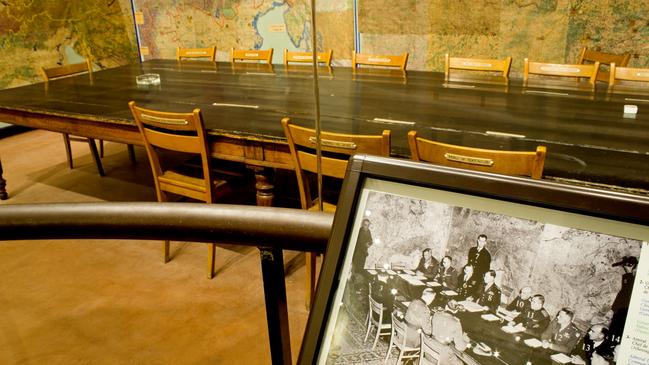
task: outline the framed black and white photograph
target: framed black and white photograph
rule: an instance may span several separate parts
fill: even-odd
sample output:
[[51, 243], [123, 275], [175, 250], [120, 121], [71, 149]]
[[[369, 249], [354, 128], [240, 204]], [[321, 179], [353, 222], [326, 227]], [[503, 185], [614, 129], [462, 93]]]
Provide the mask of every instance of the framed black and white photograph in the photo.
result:
[[[354, 190], [355, 204], [349, 204], [349, 215], [336, 264], [326, 261], [322, 279], [331, 290], [327, 300], [323, 299], [319, 287], [316, 311], [324, 310], [320, 327], [310, 322], [304, 345], [313, 346], [308, 338], [317, 327], [321, 333], [313, 357], [313, 363], [335, 364], [615, 364], [622, 346], [633, 289], [640, 262], [649, 260], [649, 248], [643, 246], [649, 239], [649, 227], [636, 219], [588, 214], [588, 210], [565, 208], [583, 198], [583, 192], [563, 191], [553, 197], [551, 188], [537, 187], [528, 191], [527, 201], [516, 201], [502, 192], [516, 192], [517, 179], [497, 186], [493, 194], [485, 194], [485, 188], [461, 191], [456, 187], [473, 186], [482, 176], [473, 176], [463, 183], [455, 176], [454, 187], [433, 188], [426, 184], [361, 173]], [[573, 200], [552, 206], [552, 199], [568, 196]], [[597, 204], [615, 197], [599, 196]], [[342, 224], [337, 215], [334, 227]]]

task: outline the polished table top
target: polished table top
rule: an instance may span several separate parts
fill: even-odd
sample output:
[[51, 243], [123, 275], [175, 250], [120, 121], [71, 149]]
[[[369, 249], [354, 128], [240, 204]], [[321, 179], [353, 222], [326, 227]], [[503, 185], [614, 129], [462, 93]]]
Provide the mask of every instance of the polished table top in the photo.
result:
[[[538, 145], [547, 145], [548, 153], [544, 175], [549, 178], [570, 179], [649, 190], [649, 91], [642, 90], [606, 92], [603, 84], [594, 93], [572, 82], [523, 86], [520, 80], [511, 80], [508, 84], [496, 79], [467, 80], [446, 82], [440, 73], [382, 70], [362, 70], [356, 73], [347, 68], [321, 69], [319, 80], [322, 126], [327, 131], [364, 134], [379, 133], [384, 129], [392, 130], [392, 155], [404, 157], [409, 155], [406, 137], [409, 130], [417, 130], [420, 136], [454, 144], [495, 149], [532, 150]], [[282, 143], [285, 139], [279, 121], [287, 115], [304, 126], [313, 126], [314, 101], [311, 68], [302, 66], [276, 66], [203, 62], [197, 61], [153, 60], [79, 76], [0, 91], [0, 118], [9, 112], [22, 111], [31, 114], [67, 117], [73, 120], [108, 123], [135, 128], [126, 102], [134, 100], [141, 106], [169, 111], [187, 111], [197, 107], [203, 111], [206, 128], [211, 136], [229, 136], [257, 141]], [[160, 74], [161, 86], [137, 86], [135, 77], [145, 73]], [[639, 105], [638, 113], [631, 118], [622, 114], [625, 103]], [[18, 118], [11, 122], [22, 124]], [[80, 123], [79, 132], [84, 133]]]

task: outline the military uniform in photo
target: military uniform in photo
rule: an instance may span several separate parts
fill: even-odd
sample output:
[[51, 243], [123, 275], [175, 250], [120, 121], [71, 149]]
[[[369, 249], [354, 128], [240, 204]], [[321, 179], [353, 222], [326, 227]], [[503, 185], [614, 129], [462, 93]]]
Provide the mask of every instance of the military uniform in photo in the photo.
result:
[[463, 300], [470, 297], [477, 299], [481, 289], [481, 285], [477, 280], [475, 275], [473, 275], [466, 280], [463, 272], [458, 277], [457, 286], [457, 290], [458, 294], [457, 299], [459, 300]]
[[432, 335], [440, 342], [446, 346], [440, 352], [439, 365], [462, 365], [463, 363], [458, 357], [451, 347], [452, 345], [456, 350], [461, 352], [465, 350], [468, 344], [463, 334], [463, 330], [460, 320], [456, 317], [449, 313], [444, 311], [439, 311], [434, 314], [432, 320]]
[[515, 311], [519, 313], [523, 313], [526, 310], [530, 308], [530, 299], [532, 298], [522, 299], [520, 295], [519, 295], [505, 308], [509, 311]]
[[495, 313], [500, 304], [501, 300], [501, 291], [494, 283], [488, 288], [483, 288], [482, 292], [476, 302], [478, 304], [489, 307], [489, 311], [493, 312]]
[[550, 317], [544, 307], [538, 310], [534, 310], [528, 307], [528, 308], [515, 317], [513, 321], [516, 324], [521, 324], [526, 330], [525, 332], [538, 337], [545, 331], [548, 326], [550, 322]]
[[594, 342], [587, 334], [578, 342], [571, 354], [572, 355], [576, 355], [583, 359], [587, 365], [591, 365], [591, 360], [594, 353], [610, 362], [614, 359], [614, 351], [616, 344], [606, 337], [602, 341]]
[[470, 247], [468, 254], [468, 264], [471, 264], [474, 268], [474, 274], [480, 277], [486, 272], [490, 270], [491, 256], [489, 252], [485, 247], [480, 250], [476, 247]]
[[424, 300], [419, 298], [412, 300], [407, 309], [404, 318], [406, 324], [412, 331], [407, 331], [406, 346], [411, 347], [416, 347], [420, 345], [420, 341], [419, 330], [427, 335], [431, 335], [431, 313]]
[[415, 271], [420, 272], [427, 278], [432, 280], [438, 272], [439, 263], [433, 256], [427, 264], [426, 261], [423, 257], [420, 260], [418, 265]]
[[457, 285], [457, 274], [454, 268], [450, 267], [445, 269], [440, 265], [436, 274], [434, 280], [439, 283], [444, 283], [445, 286], [450, 289], [455, 289]]
[[561, 330], [560, 325], [556, 319], [554, 319], [543, 333], [541, 339], [546, 340], [555, 345], [554, 347], [559, 351], [569, 353], [574, 349], [581, 337], [581, 333], [572, 322]]

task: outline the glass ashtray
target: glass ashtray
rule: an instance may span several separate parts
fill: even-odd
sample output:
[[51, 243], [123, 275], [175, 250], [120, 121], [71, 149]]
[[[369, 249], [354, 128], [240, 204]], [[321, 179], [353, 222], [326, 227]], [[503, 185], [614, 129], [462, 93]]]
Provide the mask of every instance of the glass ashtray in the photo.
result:
[[159, 74], [147, 73], [148, 74], [143, 74], [136, 77], [136, 81], [137, 85], [160, 85], [161, 82]]

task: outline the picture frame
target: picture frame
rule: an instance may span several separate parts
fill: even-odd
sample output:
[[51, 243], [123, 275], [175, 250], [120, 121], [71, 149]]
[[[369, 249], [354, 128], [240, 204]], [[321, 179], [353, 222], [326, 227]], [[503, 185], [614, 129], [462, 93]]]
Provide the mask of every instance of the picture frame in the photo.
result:
[[[625, 325], [630, 319], [616, 318], [615, 334], [607, 308], [617, 301], [626, 284], [629, 297], [637, 279], [623, 284], [627, 267], [635, 260], [634, 270], [649, 276], [649, 252], [642, 261], [641, 254], [649, 237], [649, 199], [645, 197], [538, 180], [485, 173], [380, 157], [359, 155], [351, 158], [341, 193], [328, 247], [299, 357], [298, 364], [379, 363], [411, 355], [415, 364], [424, 351], [422, 343], [437, 340], [445, 355], [461, 364], [546, 363], [590, 363], [594, 355], [589, 343], [592, 329], [599, 330], [605, 321], [608, 351], [600, 350], [608, 364], [616, 363], [613, 356], [632, 356], [631, 341], [621, 337], [643, 336]], [[458, 277], [470, 261], [471, 249], [485, 235], [485, 256], [490, 249], [491, 266], [485, 271], [475, 260], [471, 266], [479, 272], [478, 283], [483, 288], [499, 289], [493, 306], [472, 296], [454, 297], [460, 289], [450, 274], [445, 281], [426, 275], [425, 270], [418, 270], [419, 250], [429, 248], [439, 270], [441, 260], [454, 268]], [[413, 301], [432, 293], [434, 297], [427, 304], [431, 317], [423, 318], [411, 345], [418, 350], [402, 351], [391, 340], [402, 322], [414, 329], [413, 323], [406, 321]], [[505, 305], [523, 295], [527, 304], [540, 294], [543, 298], [542, 328], [526, 328], [513, 320], [524, 311], [506, 313]], [[378, 330], [369, 323], [374, 281], [392, 298], [388, 316], [395, 316], [396, 323], [383, 320], [387, 334], [374, 337]], [[456, 322], [462, 324], [466, 346], [460, 351], [449, 334], [435, 336], [435, 322], [440, 329], [453, 327]], [[364, 219], [377, 226], [378, 235], [373, 232], [370, 247], [357, 250]], [[642, 291], [633, 289], [634, 299], [625, 298], [629, 318], [637, 322]], [[564, 345], [558, 336], [575, 336]], [[571, 317], [567, 327], [560, 319]], [[507, 326], [524, 328], [516, 333]]]

